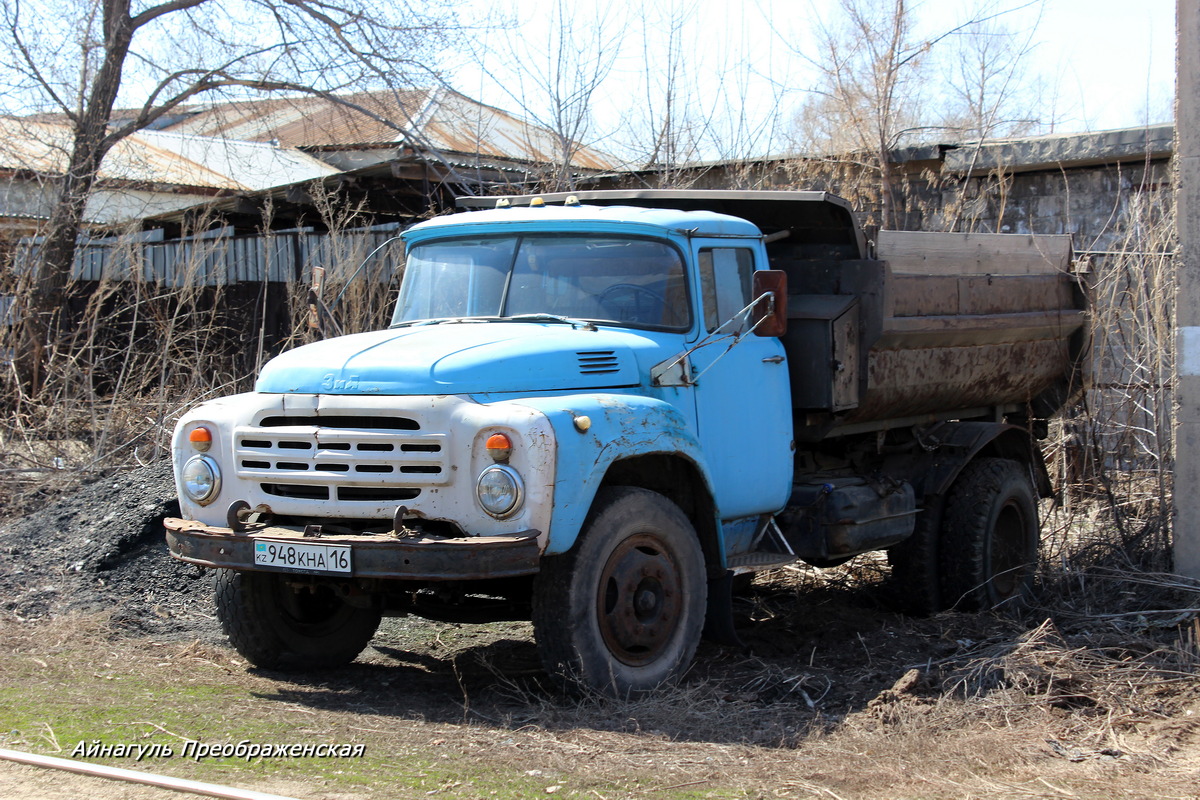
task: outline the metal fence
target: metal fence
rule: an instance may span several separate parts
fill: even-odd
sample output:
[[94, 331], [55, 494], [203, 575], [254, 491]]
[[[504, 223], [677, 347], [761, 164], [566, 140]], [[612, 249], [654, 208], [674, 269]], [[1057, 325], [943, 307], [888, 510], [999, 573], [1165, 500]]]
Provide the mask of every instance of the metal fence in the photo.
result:
[[[392, 225], [334, 233], [292, 231], [247, 235], [215, 235], [172, 241], [143, 241], [127, 238], [82, 243], [77, 251], [71, 278], [82, 281], [145, 281], [172, 287], [225, 285], [241, 283], [309, 283], [315, 266], [325, 268], [327, 282], [338, 283], [355, 279], [387, 284], [397, 280], [403, 269], [403, 247], [399, 239], [400, 225]], [[33, 258], [36, 241], [25, 244], [25, 258]]]

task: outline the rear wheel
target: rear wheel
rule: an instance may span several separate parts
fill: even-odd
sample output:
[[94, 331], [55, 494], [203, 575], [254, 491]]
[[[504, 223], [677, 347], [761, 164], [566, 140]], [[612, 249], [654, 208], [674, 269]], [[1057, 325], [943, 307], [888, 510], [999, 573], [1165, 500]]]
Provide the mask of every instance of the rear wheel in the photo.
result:
[[939, 545], [942, 599], [946, 604], [966, 610], [980, 610], [1021, 601], [1030, 594], [1036, 569], [1040, 534], [1035, 493], [1025, 467], [1016, 461], [1000, 458], [979, 458], [967, 464], [947, 495]]
[[254, 666], [275, 669], [327, 668], [343, 665], [353, 660], [368, 644], [380, 623], [380, 612], [371, 608], [352, 605], [327, 582], [297, 582], [290, 576], [275, 573], [245, 572], [220, 569], [215, 580], [217, 614], [223, 630], [237, 651]]
[[909, 538], [887, 550], [888, 559], [892, 573], [892, 587], [896, 606], [912, 614], [927, 615], [943, 610], [938, 553], [941, 515], [939, 507], [925, 508], [918, 514], [914, 531]]
[[546, 558], [535, 581], [533, 615], [535, 633], [546, 670], [573, 682], [616, 697], [647, 690], [679, 678], [691, 663], [703, 626], [707, 595], [705, 567], [696, 532], [683, 512], [662, 494], [628, 486], [601, 490], [576, 545], [565, 555]]

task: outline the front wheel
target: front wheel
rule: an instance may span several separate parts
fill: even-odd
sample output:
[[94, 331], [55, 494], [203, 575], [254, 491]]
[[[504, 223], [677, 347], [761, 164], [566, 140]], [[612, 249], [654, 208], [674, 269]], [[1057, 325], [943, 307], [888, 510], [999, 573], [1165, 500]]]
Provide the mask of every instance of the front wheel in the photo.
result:
[[943, 601], [965, 610], [982, 610], [1021, 601], [1031, 592], [1037, 564], [1040, 534], [1035, 494], [1026, 468], [1018, 462], [1001, 458], [977, 458], [964, 468], [947, 496], [939, 544]]
[[336, 591], [333, 585], [322, 581], [300, 582], [280, 573], [244, 572], [222, 569], [217, 571], [215, 585], [217, 614], [223, 630], [236, 650], [254, 666], [271, 669], [310, 669], [334, 667], [349, 663], [366, 647], [379, 625], [381, 614], [372, 608], [352, 605]]
[[696, 532], [683, 512], [663, 495], [635, 487], [612, 487], [600, 491], [575, 546], [565, 555], [546, 557], [535, 581], [533, 611], [535, 635], [546, 670], [572, 682], [615, 697], [648, 690], [678, 679], [690, 665], [703, 628], [707, 596], [705, 567]]

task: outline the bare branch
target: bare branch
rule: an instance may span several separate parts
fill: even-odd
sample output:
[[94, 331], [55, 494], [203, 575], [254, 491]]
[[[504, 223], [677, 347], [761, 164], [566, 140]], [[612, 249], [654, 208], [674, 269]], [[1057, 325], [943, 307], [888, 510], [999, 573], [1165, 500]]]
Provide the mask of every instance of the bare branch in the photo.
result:
[[211, 0], [172, 0], [147, 9], [131, 18], [131, 26], [135, 30], [165, 15], [199, 6]]
[[73, 121], [77, 119], [74, 109], [62, 99], [42, 70], [36, 59], [31, 52], [21, 31], [20, 16], [20, 0], [13, 0], [12, 11], [8, 28], [11, 38], [21, 58], [42, 90], [46, 92], [57, 106]]

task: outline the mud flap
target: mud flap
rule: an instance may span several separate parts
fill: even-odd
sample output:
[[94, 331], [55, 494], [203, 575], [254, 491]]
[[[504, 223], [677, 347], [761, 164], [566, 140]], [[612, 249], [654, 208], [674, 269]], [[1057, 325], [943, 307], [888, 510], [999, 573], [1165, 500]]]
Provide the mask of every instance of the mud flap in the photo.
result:
[[748, 649], [746, 643], [738, 636], [734, 622], [732, 605], [734, 573], [727, 569], [721, 577], [709, 580], [705, 623], [702, 635], [706, 640], [744, 650]]

